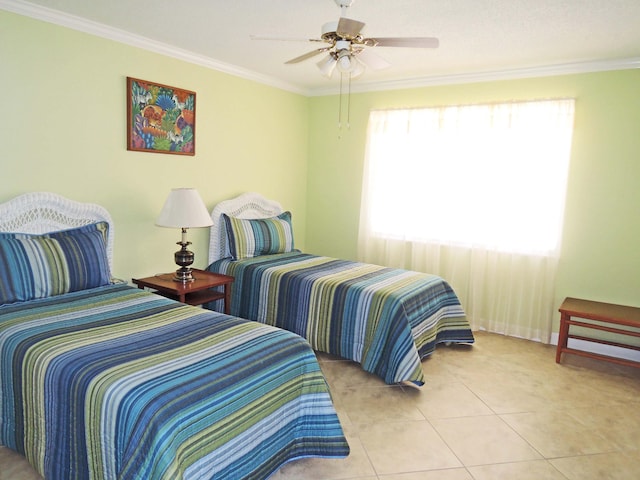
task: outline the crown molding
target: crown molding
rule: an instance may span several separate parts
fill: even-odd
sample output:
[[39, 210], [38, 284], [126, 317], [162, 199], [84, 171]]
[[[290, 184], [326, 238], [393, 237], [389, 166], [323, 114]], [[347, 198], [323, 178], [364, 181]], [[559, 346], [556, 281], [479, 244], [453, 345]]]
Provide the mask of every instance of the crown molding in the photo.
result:
[[[459, 84], [473, 83], [553, 76], [619, 70], [635, 69], [640, 68], [640, 57], [584, 62], [567, 63], [525, 68], [508, 69], [448, 75], [437, 75], [382, 82], [359, 83], [355, 82], [351, 84], [351, 93], [361, 93], [377, 91], [392, 90]], [[336, 87], [311, 90], [307, 96], [319, 96], [336, 94], [340, 92]]]
[[223, 62], [138, 35], [83, 18], [38, 5], [18, 0], [0, 0], [0, 9], [97, 36], [201, 66], [263, 84], [306, 96], [310, 92], [295, 85], [256, 72]]
[[[185, 50], [83, 18], [20, 0], [0, 0], [0, 9], [72, 29], [118, 42], [252, 81], [309, 97], [339, 94], [339, 86], [325, 87], [318, 89], [308, 89], [262, 74]], [[446, 75], [439, 75], [378, 82], [356, 82], [351, 85], [351, 93], [357, 93], [471, 83], [597, 72], [640, 68], [640, 57], [606, 60], [601, 60], [488, 71]]]

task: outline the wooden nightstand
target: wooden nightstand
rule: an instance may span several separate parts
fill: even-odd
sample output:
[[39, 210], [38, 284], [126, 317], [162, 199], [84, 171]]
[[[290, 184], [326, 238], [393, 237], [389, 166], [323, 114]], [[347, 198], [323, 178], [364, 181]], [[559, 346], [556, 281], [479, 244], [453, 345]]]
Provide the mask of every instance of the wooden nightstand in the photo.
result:
[[[221, 299], [224, 301], [224, 313], [230, 314], [230, 286], [234, 279], [234, 277], [201, 270], [192, 269], [194, 281], [185, 284], [173, 280], [174, 273], [161, 274], [141, 279], [132, 279], [132, 282], [142, 289], [146, 287], [154, 290], [160, 295], [191, 305], [201, 305], [208, 302]], [[212, 287], [223, 286], [223, 292], [212, 290]]]

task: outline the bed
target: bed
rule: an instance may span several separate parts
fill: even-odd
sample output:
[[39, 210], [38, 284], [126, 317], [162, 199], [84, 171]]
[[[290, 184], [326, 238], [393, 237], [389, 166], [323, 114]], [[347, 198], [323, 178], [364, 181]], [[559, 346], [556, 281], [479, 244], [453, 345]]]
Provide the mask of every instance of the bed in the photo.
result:
[[[306, 338], [313, 349], [358, 362], [364, 370], [377, 375], [389, 384], [409, 382], [419, 386], [425, 384], [421, 360], [433, 352], [439, 343], [474, 343], [474, 337], [459, 300], [450, 285], [439, 276], [303, 253], [295, 248], [290, 212], [284, 211], [279, 203], [254, 192], [249, 192], [218, 204], [212, 211], [208, 270], [235, 277], [231, 297], [231, 311], [233, 315], [290, 330]], [[220, 302], [211, 302], [206, 308], [220, 310]]]
[[304, 339], [285, 330], [179, 303], [111, 278], [114, 225], [108, 212], [98, 205], [74, 202], [51, 193], [29, 193], [0, 205], [0, 443], [24, 455], [31, 465], [47, 480], [90, 479], [260, 479], [268, 477], [286, 462], [303, 457], [344, 458], [350, 452], [313, 350]]

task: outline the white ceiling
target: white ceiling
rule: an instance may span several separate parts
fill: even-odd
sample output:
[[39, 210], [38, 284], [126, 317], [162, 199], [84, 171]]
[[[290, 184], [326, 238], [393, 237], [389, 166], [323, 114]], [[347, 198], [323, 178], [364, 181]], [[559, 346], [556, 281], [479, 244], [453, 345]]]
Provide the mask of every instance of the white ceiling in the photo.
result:
[[[640, 0], [356, 0], [347, 12], [349, 17], [366, 23], [365, 36], [436, 36], [440, 41], [439, 49], [375, 48], [375, 53], [391, 63], [391, 67], [380, 71], [369, 70], [352, 84], [352, 90], [379, 89], [433, 83], [454, 83], [468, 79], [496, 78], [619, 68], [640, 68]], [[340, 83], [337, 75], [331, 80], [321, 76], [315, 64], [322, 56], [295, 65], [284, 65], [285, 61], [322, 46], [312, 42], [250, 39], [255, 35], [302, 39], [319, 37], [322, 24], [340, 18], [340, 10], [334, 0], [115, 0], [101, 1], [73, 0], [0, 0], [1, 8], [165, 53], [304, 94], [313, 95], [335, 91]]]

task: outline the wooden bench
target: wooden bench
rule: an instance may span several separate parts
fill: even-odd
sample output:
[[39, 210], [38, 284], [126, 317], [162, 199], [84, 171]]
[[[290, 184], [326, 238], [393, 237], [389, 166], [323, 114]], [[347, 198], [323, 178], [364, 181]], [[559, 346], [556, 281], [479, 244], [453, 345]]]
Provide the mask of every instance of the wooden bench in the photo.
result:
[[[590, 358], [599, 359], [627, 366], [640, 367], [640, 362], [576, 349], [568, 346], [569, 338], [590, 342], [608, 345], [640, 351], [640, 346], [632, 345], [601, 339], [570, 334], [570, 326], [576, 326], [640, 338], [640, 308], [585, 300], [567, 297], [559, 308], [561, 315], [560, 328], [556, 356], [556, 362], [560, 364], [562, 353], [570, 353]], [[575, 320], [571, 317], [589, 320], [590, 321]]]

